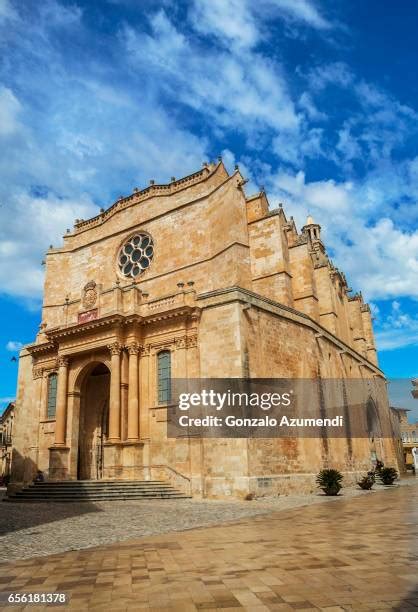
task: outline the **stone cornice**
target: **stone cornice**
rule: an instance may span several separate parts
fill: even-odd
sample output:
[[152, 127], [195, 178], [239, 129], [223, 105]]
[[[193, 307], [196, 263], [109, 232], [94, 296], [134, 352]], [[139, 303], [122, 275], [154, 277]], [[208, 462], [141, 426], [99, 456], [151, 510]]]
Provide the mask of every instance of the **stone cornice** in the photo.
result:
[[260, 295], [247, 289], [236, 286], [228, 288], [210, 291], [196, 296], [196, 301], [202, 303], [202, 309], [206, 308], [215, 307], [222, 303], [234, 302], [238, 302], [262, 309], [284, 318], [292, 320], [312, 329], [316, 333], [317, 337], [322, 337], [330, 342], [339, 349], [350, 355], [363, 365], [371, 370], [379, 376], [384, 377], [384, 373], [377, 366], [319, 324], [306, 314], [295, 309]]
[[56, 350], [55, 343], [50, 341], [44, 343], [28, 345], [25, 347], [28, 352], [33, 356], [44, 353], [52, 352]]
[[93, 321], [80, 324], [75, 324], [64, 327], [60, 327], [48, 330], [45, 330], [45, 333], [50, 340], [50, 341], [55, 342], [60, 339], [67, 336], [84, 333], [102, 327], [108, 327], [112, 325], [119, 325], [128, 319], [128, 317], [124, 317], [120, 314], [112, 314], [114, 315], [109, 315], [102, 318], [93, 320]]
[[[273, 217], [283, 214], [283, 209], [279, 208], [274, 208], [276, 209], [271, 209], [263, 216], [257, 219], [253, 219], [246, 224], [251, 225], [256, 224], [270, 219]], [[255, 198], [247, 198], [245, 202], [248, 202], [260, 196], [258, 195], [260, 194], [256, 194]]]
[[[180, 317], [199, 318], [199, 309], [194, 304], [176, 303], [177, 294], [175, 294], [172, 301], [165, 303], [172, 296], [154, 300], [149, 304], [146, 302], [140, 306], [142, 314], [131, 313], [131, 314], [114, 313], [92, 321], [84, 323], [78, 323], [62, 327], [53, 328], [45, 331], [49, 341], [45, 343], [30, 345], [26, 347], [29, 353], [33, 356], [44, 353], [51, 352], [56, 352], [57, 345], [62, 339], [87, 333], [103, 328], [119, 327], [131, 325], [139, 325], [143, 326]], [[170, 308], [165, 311], [164, 308]]]
[[183, 306], [185, 307], [175, 309], [168, 311], [157, 313], [159, 314], [145, 316], [141, 321], [141, 325], [145, 325], [149, 324], [163, 321], [178, 317], [193, 317], [196, 313], [197, 308], [190, 306]]

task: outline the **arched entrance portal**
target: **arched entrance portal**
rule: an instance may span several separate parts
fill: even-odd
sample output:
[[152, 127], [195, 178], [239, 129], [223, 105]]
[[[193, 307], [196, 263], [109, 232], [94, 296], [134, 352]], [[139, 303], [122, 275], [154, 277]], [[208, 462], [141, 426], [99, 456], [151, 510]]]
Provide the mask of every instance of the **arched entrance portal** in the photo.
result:
[[85, 378], [81, 387], [80, 408], [77, 474], [77, 479], [101, 479], [103, 475], [103, 446], [108, 434], [109, 397], [110, 385], [110, 371], [104, 363], [98, 363]]

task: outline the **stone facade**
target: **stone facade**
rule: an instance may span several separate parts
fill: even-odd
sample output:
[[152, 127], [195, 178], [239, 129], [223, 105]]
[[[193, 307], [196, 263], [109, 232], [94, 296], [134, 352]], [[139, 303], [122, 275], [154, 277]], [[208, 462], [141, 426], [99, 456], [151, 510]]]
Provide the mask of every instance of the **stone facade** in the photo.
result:
[[412, 469], [414, 465], [414, 460], [412, 452], [412, 448], [418, 448], [418, 420], [414, 423], [409, 422], [408, 415], [409, 409], [402, 408], [396, 407], [398, 408], [392, 408], [396, 413], [398, 418], [400, 434], [402, 442], [404, 459], [407, 469]]
[[5, 409], [3, 413], [0, 417], [0, 477], [1, 481], [7, 481], [10, 475], [11, 461], [13, 438], [15, 404], [16, 403], [10, 402]]
[[[338, 467], [352, 480], [361, 471], [369, 469], [373, 453], [391, 465], [397, 465], [393, 439], [353, 440], [252, 440], [166, 439], [167, 406], [159, 400], [157, 380], [158, 354], [169, 351], [172, 377], [233, 377], [362, 378], [370, 380], [370, 391], [382, 419], [390, 419], [388, 400], [376, 383], [385, 379], [377, 364], [370, 310], [360, 294], [351, 295], [344, 275], [330, 262], [321, 238], [321, 227], [310, 218], [299, 234], [291, 216], [288, 220], [282, 207], [271, 210], [265, 192], [246, 198], [243, 188], [245, 181], [238, 169], [230, 176], [220, 160], [185, 178], [131, 193], [91, 220], [78, 220], [64, 238], [64, 247], [48, 249], [45, 262], [46, 270], [42, 323], [35, 343], [26, 347], [20, 355], [13, 475], [14, 488], [30, 480], [38, 467], [54, 479], [70, 478], [167, 479], [192, 495], [213, 497], [242, 496], [250, 492], [276, 493], [280, 491], [313, 489], [314, 475], [323, 465]], [[50, 375], [57, 377], [55, 414], [48, 415]], [[124, 263], [134, 256], [131, 246], [140, 233], [144, 247], [140, 262]], [[126, 268], [142, 264], [145, 269], [136, 276], [126, 277]]]

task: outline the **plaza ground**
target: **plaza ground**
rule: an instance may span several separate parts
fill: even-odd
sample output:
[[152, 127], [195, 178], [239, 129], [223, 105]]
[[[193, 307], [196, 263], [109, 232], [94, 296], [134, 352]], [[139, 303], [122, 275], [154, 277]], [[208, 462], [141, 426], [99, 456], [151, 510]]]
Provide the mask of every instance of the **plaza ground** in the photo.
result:
[[[94, 538], [94, 522], [100, 517], [107, 522], [109, 533], [116, 537], [111, 521], [118, 520], [125, 535], [129, 525], [143, 523], [145, 529], [168, 532], [49, 556], [45, 550], [32, 551], [32, 555], [45, 555], [0, 564], [0, 589], [4, 591], [40, 592], [45, 591], [66, 592], [70, 597], [69, 609], [123, 610], [134, 609], [172, 610], [329, 610], [418, 610], [417, 560], [418, 500], [417, 478], [403, 486], [358, 495], [348, 490], [343, 498], [331, 500], [318, 496], [302, 500], [289, 498], [256, 502], [196, 502], [190, 499], [171, 502], [139, 502], [127, 506], [131, 519], [122, 513], [123, 504], [108, 510], [93, 504], [67, 505], [65, 519], [55, 504], [35, 505], [1, 504], [1, 515], [15, 511], [15, 530], [2, 536], [2, 550], [6, 539], [14, 535], [24, 542], [30, 528], [57, 549], [61, 546], [57, 526], [65, 533], [64, 525], [78, 532], [78, 548]], [[39, 512], [36, 525], [24, 524], [32, 512]], [[219, 525], [189, 529], [200, 522], [218, 522]], [[20, 556], [28, 556], [27, 550], [20, 552]]]

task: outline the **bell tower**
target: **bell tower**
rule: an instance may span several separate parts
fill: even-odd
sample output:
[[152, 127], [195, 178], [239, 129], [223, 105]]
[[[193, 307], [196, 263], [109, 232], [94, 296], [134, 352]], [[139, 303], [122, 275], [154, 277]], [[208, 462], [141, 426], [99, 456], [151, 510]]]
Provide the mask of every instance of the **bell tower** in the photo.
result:
[[310, 214], [307, 218], [306, 225], [302, 229], [302, 233], [308, 236], [312, 243], [318, 241], [322, 242], [321, 239], [321, 226], [314, 221], [313, 217]]

